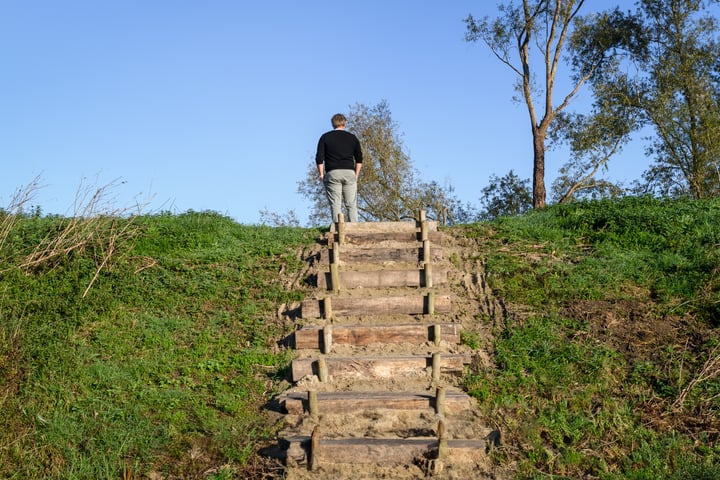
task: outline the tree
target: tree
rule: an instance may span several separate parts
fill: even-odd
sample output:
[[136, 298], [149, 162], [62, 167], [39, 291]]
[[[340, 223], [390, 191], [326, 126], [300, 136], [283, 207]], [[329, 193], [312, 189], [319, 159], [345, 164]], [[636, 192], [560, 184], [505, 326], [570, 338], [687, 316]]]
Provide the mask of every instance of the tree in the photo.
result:
[[480, 200], [485, 209], [480, 215], [481, 219], [490, 220], [502, 216], [506, 216], [519, 215], [527, 212], [532, 206], [532, 196], [530, 191], [528, 179], [521, 179], [511, 170], [504, 177], [499, 178], [495, 175], [490, 176], [490, 183], [482, 191], [482, 196]]
[[663, 195], [702, 198], [720, 194], [720, 86], [718, 58], [720, 54], [717, 39], [717, 24], [714, 16], [701, 14], [707, 3], [701, 0], [641, 0], [635, 14], [622, 17], [616, 10], [613, 17], [599, 16], [591, 18], [575, 31], [580, 32], [573, 45], [573, 56], [578, 63], [607, 42], [607, 36], [615, 32], [626, 37], [622, 45], [627, 58], [624, 63], [609, 63], [590, 80], [594, 89], [605, 101], [601, 108], [618, 116], [633, 119], [633, 129], [648, 126], [654, 130], [647, 152], [655, 162], [644, 174], [644, 191]]
[[643, 176], [662, 193], [674, 196], [689, 196], [697, 199], [720, 195], [720, 83], [718, 77], [718, 61], [720, 50], [716, 37], [718, 32], [716, 19], [709, 15], [699, 16], [705, 2], [697, 0], [643, 0], [641, 4], [648, 30], [651, 34], [649, 78], [642, 86], [643, 100], [640, 107], [657, 134], [647, 152], [654, 157], [654, 164]]
[[[575, 114], [560, 114], [551, 135], [557, 136], [556, 144], [567, 142], [572, 156], [559, 170], [559, 175], [552, 184], [553, 199], [557, 204], [585, 198], [598, 198], [618, 196], [624, 192], [621, 186], [607, 179], [600, 177], [599, 172], [607, 172], [610, 159], [630, 140], [629, 136], [637, 122], [633, 115], [633, 111], [627, 109], [616, 111], [597, 107], [591, 115]], [[606, 105], [601, 100], [595, 104]]]
[[[487, 17], [478, 21], [470, 15], [466, 19], [466, 40], [471, 42], [482, 41], [487, 45], [497, 58], [517, 74], [518, 82], [516, 86], [526, 104], [530, 120], [533, 145], [533, 180], [532, 192], [534, 208], [544, 208], [546, 201], [545, 172], [546, 143], [554, 122], [578, 94], [582, 86], [596, 74], [606, 63], [612, 63], [617, 50], [618, 42], [622, 44], [629, 38], [626, 30], [602, 29], [603, 37], [596, 36], [597, 42], [590, 43], [583, 57], [575, 57], [572, 80], [569, 88], [559, 104], [555, 104], [554, 97], [557, 73], [568, 38], [576, 39], [575, 25], [583, 25], [578, 14], [585, 0], [520, 0], [498, 6], [500, 15], [491, 23]], [[538, 64], [543, 69], [540, 77], [544, 83], [540, 89], [536, 84], [535, 68]], [[629, 23], [628, 18], [620, 15], [615, 24]], [[534, 47], [539, 53], [540, 58], [535, 58]], [[535, 107], [540, 104], [540, 111]]]
[[[522, 94], [530, 117], [533, 146], [533, 208], [543, 208], [546, 202], [545, 165], [546, 138], [549, 127], [559, 112], [566, 108], [588, 77], [581, 77], [559, 105], [555, 106], [553, 102], [555, 79], [566, 39], [573, 20], [584, 3], [584, 0], [522, 0], [519, 6], [513, 2], [499, 6], [500, 16], [491, 24], [487, 18], [477, 21], [470, 15], [465, 20], [467, 28], [466, 40], [472, 42], [483, 41], [499, 59], [518, 75], [518, 89]], [[539, 50], [544, 62], [544, 89], [539, 92], [542, 109], [539, 114], [536, 108], [534, 67], [531, 52], [533, 45]], [[513, 53], [518, 57], [513, 61]]]
[[[410, 218], [415, 218], [421, 209], [425, 209], [430, 218], [440, 219], [465, 218], [460, 203], [454, 196], [452, 186], [441, 187], [437, 182], [426, 183], [420, 180], [418, 172], [414, 168], [397, 131], [397, 124], [393, 121], [388, 103], [383, 101], [372, 107], [357, 103], [347, 115], [347, 129], [359, 137], [363, 150], [363, 166], [358, 185], [358, 210], [360, 219], [364, 221], [399, 221]], [[327, 224], [331, 221], [328, 203], [323, 186], [318, 179], [314, 158], [308, 165], [306, 177], [298, 183], [298, 192], [312, 202], [310, 221], [314, 224]]]

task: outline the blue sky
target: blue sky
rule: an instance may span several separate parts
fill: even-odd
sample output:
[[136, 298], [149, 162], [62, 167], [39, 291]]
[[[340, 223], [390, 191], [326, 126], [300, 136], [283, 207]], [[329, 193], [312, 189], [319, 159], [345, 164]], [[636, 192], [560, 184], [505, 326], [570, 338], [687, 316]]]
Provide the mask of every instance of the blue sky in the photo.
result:
[[[314, 155], [318, 136], [330, 128], [330, 117], [358, 103], [372, 106], [386, 99], [410, 157], [423, 179], [452, 184], [459, 199], [477, 205], [481, 191], [492, 174], [502, 176], [511, 169], [523, 178], [531, 177], [532, 147], [526, 106], [511, 102], [513, 74], [482, 45], [464, 42], [464, 17], [496, 15], [496, 3], [484, 0], [436, 2], [409, 0], [320, 1], [162, 0], [4, 0], [0, 5], [0, 155], [5, 168], [0, 176], [0, 206], [7, 206], [14, 192], [39, 175], [43, 186], [32, 201], [46, 213], [71, 214], [78, 186], [123, 182], [112, 190], [118, 207], [148, 202], [144, 211], [214, 210], [249, 225], [260, 222], [260, 209], [283, 213], [293, 208], [302, 222], [307, 220], [308, 202], [295, 191]], [[613, 179], [637, 179], [648, 164], [637, 141], [611, 164]], [[547, 152], [548, 187], [565, 159], [564, 152]], [[592, 0], [589, 8], [606, 8], [619, 2]]]

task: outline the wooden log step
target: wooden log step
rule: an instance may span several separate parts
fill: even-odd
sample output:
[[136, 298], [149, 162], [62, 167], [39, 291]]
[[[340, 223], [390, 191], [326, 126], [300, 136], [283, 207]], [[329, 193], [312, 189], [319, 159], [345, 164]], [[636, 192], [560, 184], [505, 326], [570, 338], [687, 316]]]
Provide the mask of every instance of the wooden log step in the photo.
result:
[[[344, 222], [345, 234], [360, 233], [380, 233], [419, 232], [421, 228], [420, 223], [415, 221], [402, 221], [398, 222]], [[438, 230], [438, 221], [427, 221], [427, 228], [429, 232]], [[330, 227], [330, 233], [337, 233], [337, 223], [332, 223]]]
[[[360, 346], [365, 346], [375, 343], [398, 343], [421, 344], [430, 341], [434, 341], [434, 325], [426, 324], [398, 324], [394, 325], [377, 325], [373, 326], [361, 325], [332, 325], [332, 344], [338, 344]], [[307, 326], [294, 332], [294, 349], [320, 349], [323, 345], [323, 327]], [[441, 341], [459, 345], [462, 327], [459, 323], [439, 323]]]
[[[339, 259], [339, 264], [365, 264], [372, 263], [376, 264], [397, 263], [409, 263], [409, 264], [422, 262], [424, 253], [422, 247], [406, 248], [398, 248], [384, 247], [380, 248], [345, 246], [341, 246], [337, 255]], [[442, 248], [430, 246], [430, 261], [434, 263], [442, 261], [443, 255]], [[332, 249], [321, 252], [321, 260], [327, 258], [328, 264], [334, 257], [335, 253]]]
[[[345, 391], [341, 392], [317, 392], [317, 406], [320, 414], [347, 414], [358, 410], [383, 408], [381, 409], [414, 410], [436, 410], [436, 397], [434, 393], [428, 392], [366, 392]], [[280, 396], [278, 400], [288, 414], [299, 415], [310, 412], [308, 392], [290, 392]], [[451, 414], [459, 413], [471, 409], [473, 399], [463, 392], [453, 390], [445, 392], [444, 414]]]
[[[421, 241], [421, 232], [397, 232], [375, 233], [360, 233], [346, 233], [344, 237], [344, 241], [343, 245], [369, 246], [376, 245], [381, 245], [385, 243], [407, 243], [409, 247]], [[442, 238], [442, 233], [437, 231], [428, 231], [428, 238], [431, 242], [437, 245], [441, 244]]]
[[[323, 357], [327, 370], [327, 374], [331, 377], [356, 378], [387, 378], [398, 376], [418, 375], [424, 373], [427, 368], [432, 366], [432, 356], [416, 355], [406, 356], [344, 357]], [[464, 366], [471, 362], [471, 355], [455, 354], [442, 354], [439, 358], [439, 373], [459, 373], [463, 371]], [[295, 383], [304, 377], [315, 375], [320, 376], [318, 358], [300, 358], [292, 361], [292, 378]]]
[[[371, 464], [389, 466], [409, 465], [423, 459], [433, 459], [437, 457], [439, 439], [430, 437], [416, 438], [319, 438], [316, 445], [316, 451], [312, 452], [310, 447], [311, 437], [298, 435], [284, 438], [284, 442], [289, 446], [288, 450], [304, 451], [308, 459], [312, 456], [315, 467], [325, 464]], [[486, 457], [486, 441], [479, 439], [448, 439], [443, 462], [447, 464], [466, 464], [483, 462]]]
[[[424, 269], [410, 269], [406, 270], [382, 270], [360, 271], [338, 271], [340, 289], [368, 288], [413, 287], [426, 286], [426, 277]], [[317, 283], [318, 288], [331, 290], [333, 288], [332, 281], [330, 272], [322, 272], [318, 274]], [[432, 269], [432, 285], [440, 285], [447, 282], [447, 269]]]
[[[430, 298], [429, 294], [410, 295], [386, 297], [329, 297], [332, 304], [332, 316], [337, 317], [342, 317], [354, 315], [419, 315], [431, 313], [429, 309]], [[301, 317], [307, 319], [324, 317], [325, 313], [324, 299], [310, 299], [302, 301], [301, 308]], [[449, 313], [451, 309], [451, 295], [435, 295], [434, 297], [434, 313]]]

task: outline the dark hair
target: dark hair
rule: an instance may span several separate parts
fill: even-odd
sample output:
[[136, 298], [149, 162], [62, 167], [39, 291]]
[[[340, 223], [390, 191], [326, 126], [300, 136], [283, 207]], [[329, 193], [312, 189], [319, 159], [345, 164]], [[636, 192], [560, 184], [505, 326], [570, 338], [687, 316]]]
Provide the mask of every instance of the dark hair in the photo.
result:
[[333, 115], [331, 121], [333, 128], [337, 128], [341, 126], [345, 126], [347, 121], [345, 116], [342, 114], [338, 113], [338, 114]]

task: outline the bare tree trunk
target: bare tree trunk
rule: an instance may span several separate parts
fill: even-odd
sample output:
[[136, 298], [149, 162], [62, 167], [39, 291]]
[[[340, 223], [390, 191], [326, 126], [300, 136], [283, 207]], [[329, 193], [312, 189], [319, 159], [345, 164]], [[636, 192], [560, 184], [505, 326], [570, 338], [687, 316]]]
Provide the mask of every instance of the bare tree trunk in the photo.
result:
[[533, 209], [541, 209], [545, 207], [546, 203], [545, 172], [545, 140], [543, 131], [538, 129], [533, 129], [533, 152], [534, 156], [533, 161]]

